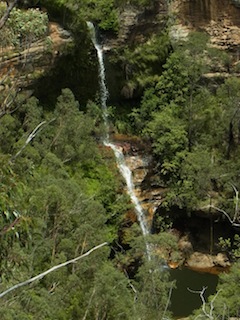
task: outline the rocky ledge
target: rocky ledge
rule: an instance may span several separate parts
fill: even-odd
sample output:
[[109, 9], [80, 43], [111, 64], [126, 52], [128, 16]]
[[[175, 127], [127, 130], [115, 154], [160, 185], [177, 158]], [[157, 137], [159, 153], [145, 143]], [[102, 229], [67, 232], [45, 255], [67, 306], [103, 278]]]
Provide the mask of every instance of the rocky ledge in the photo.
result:
[[166, 22], [166, 20], [168, 9], [167, 1], [163, 0], [159, 0], [157, 1], [153, 1], [152, 5], [149, 5], [149, 7], [138, 7], [128, 4], [122, 7], [121, 11], [119, 13], [119, 22], [120, 28], [117, 36], [112, 38], [108, 35], [104, 42], [105, 49], [111, 49], [117, 47], [125, 46], [126, 44], [131, 45], [144, 42], [152, 35], [158, 32], [162, 29]]
[[8, 80], [15, 82], [15, 86], [20, 86], [24, 88], [30, 85], [32, 81], [41, 76], [47, 71], [53, 67], [56, 60], [62, 53], [66, 47], [72, 40], [71, 35], [59, 25], [57, 23], [49, 22], [49, 32], [47, 37], [41, 40], [32, 43], [29, 48], [15, 48], [11, 47], [3, 49], [0, 54], [0, 79], [5, 79], [7, 74]]
[[171, 34], [173, 38], [183, 38], [192, 30], [202, 30], [207, 32], [210, 37], [210, 42], [212, 46], [225, 50], [229, 50], [236, 55], [236, 60], [239, 59], [240, 41], [240, 7], [235, 4], [233, 0], [224, 0], [220, 1], [216, 0], [201, 0], [197, 1], [189, 0], [175, 0], [171, 2], [170, 11], [171, 15], [175, 17], [175, 22]]

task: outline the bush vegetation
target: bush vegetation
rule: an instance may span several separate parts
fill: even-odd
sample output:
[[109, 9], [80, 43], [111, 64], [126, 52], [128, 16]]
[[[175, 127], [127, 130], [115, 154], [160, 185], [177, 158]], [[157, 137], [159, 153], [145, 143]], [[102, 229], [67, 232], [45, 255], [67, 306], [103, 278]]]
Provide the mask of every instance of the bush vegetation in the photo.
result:
[[[158, 248], [174, 255], [178, 250], [175, 237], [168, 233], [161, 226], [161, 233], [147, 238], [153, 249], [151, 260], [146, 256], [146, 244], [136, 223], [131, 224], [123, 240], [118, 238], [125, 214], [131, 207], [129, 199], [125, 194], [123, 182], [119, 176], [111, 150], [98, 144], [103, 132], [100, 106], [91, 100], [84, 107], [69, 88], [63, 88], [56, 103], [42, 106], [38, 98], [13, 90], [4, 82], [4, 94], [0, 98], [1, 107], [0, 120], [0, 265], [1, 291], [61, 263], [80, 255], [98, 244], [107, 241], [109, 245], [102, 248], [80, 262], [63, 268], [24, 288], [12, 292], [0, 299], [0, 317], [5, 320], [50, 319], [66, 320], [73, 319], [125, 319], [172, 319], [167, 310], [170, 294], [174, 284], [169, 281], [169, 275], [158, 253]], [[188, 212], [206, 206], [210, 198], [220, 210], [227, 212], [232, 220], [238, 208], [239, 170], [239, 125], [240, 79], [231, 75], [216, 86], [213, 82], [207, 80], [206, 73], [213, 68], [211, 61], [215, 61], [228, 71], [230, 60], [218, 52], [208, 48], [207, 37], [201, 33], [193, 33], [187, 40], [172, 47], [167, 30], [136, 47], [122, 50], [120, 58], [128, 71], [128, 84], [141, 89], [141, 102], [129, 111], [125, 118], [121, 118], [121, 127], [144, 138], [151, 143], [159, 180], [169, 190], [162, 205], [169, 210], [176, 206]], [[68, 21], [75, 33], [84, 20], [93, 20], [104, 30], [117, 31], [119, 27], [117, 17], [122, 5], [145, 6], [153, 5], [155, 1], [141, 0], [137, 1], [89, 0], [70, 1], [60, 0], [43, 0], [41, 4]], [[235, 263], [230, 272], [221, 276], [217, 294], [206, 304], [208, 309], [200, 309], [194, 317], [218, 319], [220, 314], [222, 319], [239, 316], [239, 238], [235, 236], [234, 247], [230, 253]], [[38, 10], [26, 10], [14, 9], [1, 35], [5, 45], [29, 45], [46, 34], [47, 16]], [[229, 240], [220, 239], [223, 247], [229, 252]]]

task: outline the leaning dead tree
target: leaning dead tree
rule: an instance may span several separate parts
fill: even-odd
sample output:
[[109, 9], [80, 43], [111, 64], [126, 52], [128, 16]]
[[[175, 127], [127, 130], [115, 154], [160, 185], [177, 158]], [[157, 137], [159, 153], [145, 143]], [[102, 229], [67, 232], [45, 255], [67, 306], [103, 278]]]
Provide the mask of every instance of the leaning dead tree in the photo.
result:
[[23, 286], [25, 286], [37, 280], [41, 279], [47, 275], [48, 274], [61, 268], [70, 264], [75, 263], [81, 259], [89, 255], [94, 251], [99, 249], [102, 247], [107, 245], [109, 243], [105, 242], [101, 244], [94, 247], [85, 253], [73, 259], [67, 261], [61, 264], [54, 266], [53, 267], [38, 275], [23, 282], [17, 284], [13, 286], [1, 293], [0, 294], [0, 298], [1, 298], [10, 292]]
[[10, 1], [6, 1], [6, 9], [3, 15], [0, 19], [0, 28], [1, 30], [7, 21], [11, 12], [15, 6], [16, 6], [19, 1], [20, 0], [14, 0]]

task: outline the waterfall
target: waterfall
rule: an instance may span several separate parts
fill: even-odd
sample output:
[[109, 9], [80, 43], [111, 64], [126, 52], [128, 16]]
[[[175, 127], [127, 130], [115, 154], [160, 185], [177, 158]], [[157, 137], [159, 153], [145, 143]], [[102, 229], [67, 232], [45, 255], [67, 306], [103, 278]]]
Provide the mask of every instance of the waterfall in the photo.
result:
[[109, 141], [108, 129], [108, 119], [107, 108], [108, 90], [106, 84], [105, 72], [105, 68], [103, 56], [103, 48], [97, 41], [95, 28], [92, 22], [87, 22], [87, 25], [89, 29], [91, 34], [91, 38], [97, 53], [98, 60], [99, 66], [99, 80], [100, 92], [101, 106], [103, 113], [103, 117], [106, 130], [106, 136], [104, 139], [104, 144]]
[[[133, 204], [135, 208], [135, 210], [143, 235], [146, 236], [149, 232], [146, 221], [144, 212], [141, 206], [139, 201], [134, 192], [134, 185], [132, 179], [132, 172], [126, 164], [124, 156], [122, 150], [122, 148], [117, 146], [109, 141], [109, 136], [108, 132], [109, 130], [107, 110], [107, 104], [108, 92], [106, 84], [105, 72], [105, 68], [103, 56], [103, 49], [101, 45], [97, 41], [96, 34], [94, 26], [91, 22], [87, 22], [88, 27], [91, 33], [92, 41], [97, 52], [98, 59], [99, 65], [99, 80], [101, 99], [101, 104], [105, 126], [107, 132], [103, 142], [105, 146], [109, 147], [113, 150], [119, 170], [126, 182], [127, 190]], [[150, 246], [146, 241], [146, 250], [149, 261], [150, 259]]]
[[128, 193], [135, 208], [135, 209], [141, 229], [144, 236], [150, 233], [149, 232], [145, 219], [145, 216], [142, 208], [137, 197], [136, 196], [134, 192], [134, 185], [132, 181], [132, 173], [128, 166], [127, 166], [121, 149], [113, 144], [114, 143], [107, 142], [109, 143], [105, 143], [105, 145], [110, 147], [114, 152], [115, 156], [118, 166], [119, 170], [126, 182]]

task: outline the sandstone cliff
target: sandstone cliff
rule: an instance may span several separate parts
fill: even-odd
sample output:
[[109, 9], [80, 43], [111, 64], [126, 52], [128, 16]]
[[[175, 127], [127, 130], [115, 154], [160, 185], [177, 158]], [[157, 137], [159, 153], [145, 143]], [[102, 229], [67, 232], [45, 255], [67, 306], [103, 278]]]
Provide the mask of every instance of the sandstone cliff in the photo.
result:
[[[49, 23], [49, 34], [45, 39], [34, 42], [29, 48], [19, 49], [11, 47], [2, 49], [0, 53], [0, 79], [3, 79], [7, 77], [8, 82], [14, 82], [14, 85], [23, 88], [30, 86], [31, 82], [43, 75], [47, 71], [53, 67], [56, 60], [61, 54], [68, 43], [72, 41], [71, 35], [56, 23]], [[0, 81], [3, 86], [5, 81]]]
[[240, 2], [236, 0], [174, 0], [170, 8], [170, 13], [177, 18], [176, 20], [177, 30], [191, 30], [193, 29], [206, 31], [210, 36], [210, 41], [212, 45], [226, 50], [230, 50], [238, 55], [240, 47]]
[[104, 42], [106, 47], [111, 47], [111, 48], [128, 44], [129, 45], [145, 42], [147, 38], [153, 34], [158, 32], [165, 26], [168, 10], [167, 0], [158, 0], [153, 2], [151, 6], [145, 8], [141, 8], [130, 5], [127, 5], [122, 8], [119, 13], [119, 22], [120, 28], [117, 37], [109, 38], [108, 35]]

